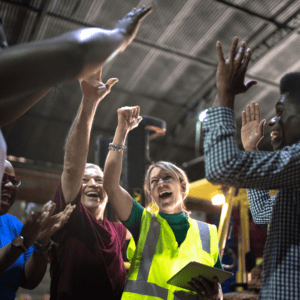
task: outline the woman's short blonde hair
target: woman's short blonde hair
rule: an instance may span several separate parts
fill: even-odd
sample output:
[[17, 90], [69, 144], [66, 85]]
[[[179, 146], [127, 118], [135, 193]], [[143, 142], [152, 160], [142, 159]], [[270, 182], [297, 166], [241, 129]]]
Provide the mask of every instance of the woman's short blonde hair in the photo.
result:
[[[164, 161], [159, 161], [155, 163], [151, 165], [150, 165], [146, 173], [144, 183], [144, 191], [146, 198], [146, 206], [149, 206], [153, 201], [153, 200], [150, 193], [150, 177], [151, 173], [154, 168], [160, 168], [165, 170], [169, 172], [175, 176], [185, 188], [182, 195], [183, 201], [185, 200], [188, 194], [189, 190], [189, 181], [187, 176], [185, 172], [174, 164], [170, 162]], [[184, 203], [183, 205], [183, 210], [185, 210]]]

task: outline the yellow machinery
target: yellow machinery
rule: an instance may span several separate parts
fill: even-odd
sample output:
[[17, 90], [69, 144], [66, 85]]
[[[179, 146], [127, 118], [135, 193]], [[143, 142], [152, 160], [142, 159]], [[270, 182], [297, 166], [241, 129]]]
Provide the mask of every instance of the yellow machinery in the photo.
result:
[[[231, 214], [233, 206], [239, 206], [240, 216], [240, 224], [238, 250], [239, 268], [236, 277], [236, 283], [247, 283], [249, 278], [246, 270], [245, 255], [250, 249], [249, 224], [249, 216], [248, 214], [249, 206], [246, 189], [240, 189], [238, 195], [235, 194], [235, 188], [230, 188], [226, 195], [224, 203], [222, 205], [220, 220], [218, 230], [218, 236], [220, 248], [220, 255], [222, 260], [226, 244]], [[190, 187], [188, 197], [196, 199], [211, 201], [217, 195], [223, 195], [220, 185], [213, 185], [204, 179], [190, 183]], [[275, 190], [270, 193], [274, 195]]]

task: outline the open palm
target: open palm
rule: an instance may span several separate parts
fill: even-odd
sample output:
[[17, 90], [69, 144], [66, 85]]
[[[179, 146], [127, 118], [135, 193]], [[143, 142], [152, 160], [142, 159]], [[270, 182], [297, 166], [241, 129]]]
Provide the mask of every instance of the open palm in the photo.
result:
[[102, 99], [110, 92], [111, 88], [118, 80], [117, 78], [112, 78], [107, 81], [105, 85], [101, 79], [102, 71], [102, 67], [100, 70], [95, 73], [90, 74], [89, 76], [81, 80], [80, 83], [83, 96], [87, 99], [96, 100], [100, 100]]
[[242, 112], [242, 122], [241, 137], [243, 146], [246, 151], [250, 151], [257, 150], [257, 146], [261, 139], [263, 138], [264, 134], [264, 125], [266, 120], [261, 120], [259, 104], [254, 104], [256, 103], [252, 102], [251, 105], [247, 105], [246, 109], [247, 110]]

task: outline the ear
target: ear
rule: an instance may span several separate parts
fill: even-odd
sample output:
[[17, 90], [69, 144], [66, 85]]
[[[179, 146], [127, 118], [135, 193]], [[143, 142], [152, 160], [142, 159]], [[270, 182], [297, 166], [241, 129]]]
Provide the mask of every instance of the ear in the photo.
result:
[[182, 192], [185, 193], [186, 191], [186, 183], [184, 182], [182, 182], [181, 185]]

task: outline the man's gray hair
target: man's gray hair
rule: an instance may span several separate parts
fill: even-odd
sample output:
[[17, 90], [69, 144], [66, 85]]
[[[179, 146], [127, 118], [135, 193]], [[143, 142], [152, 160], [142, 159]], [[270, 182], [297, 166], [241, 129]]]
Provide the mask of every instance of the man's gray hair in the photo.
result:
[[96, 169], [102, 173], [103, 173], [102, 169], [97, 165], [90, 163], [86, 163], [85, 169], [86, 168], [87, 169], [88, 168], [92, 168]]

